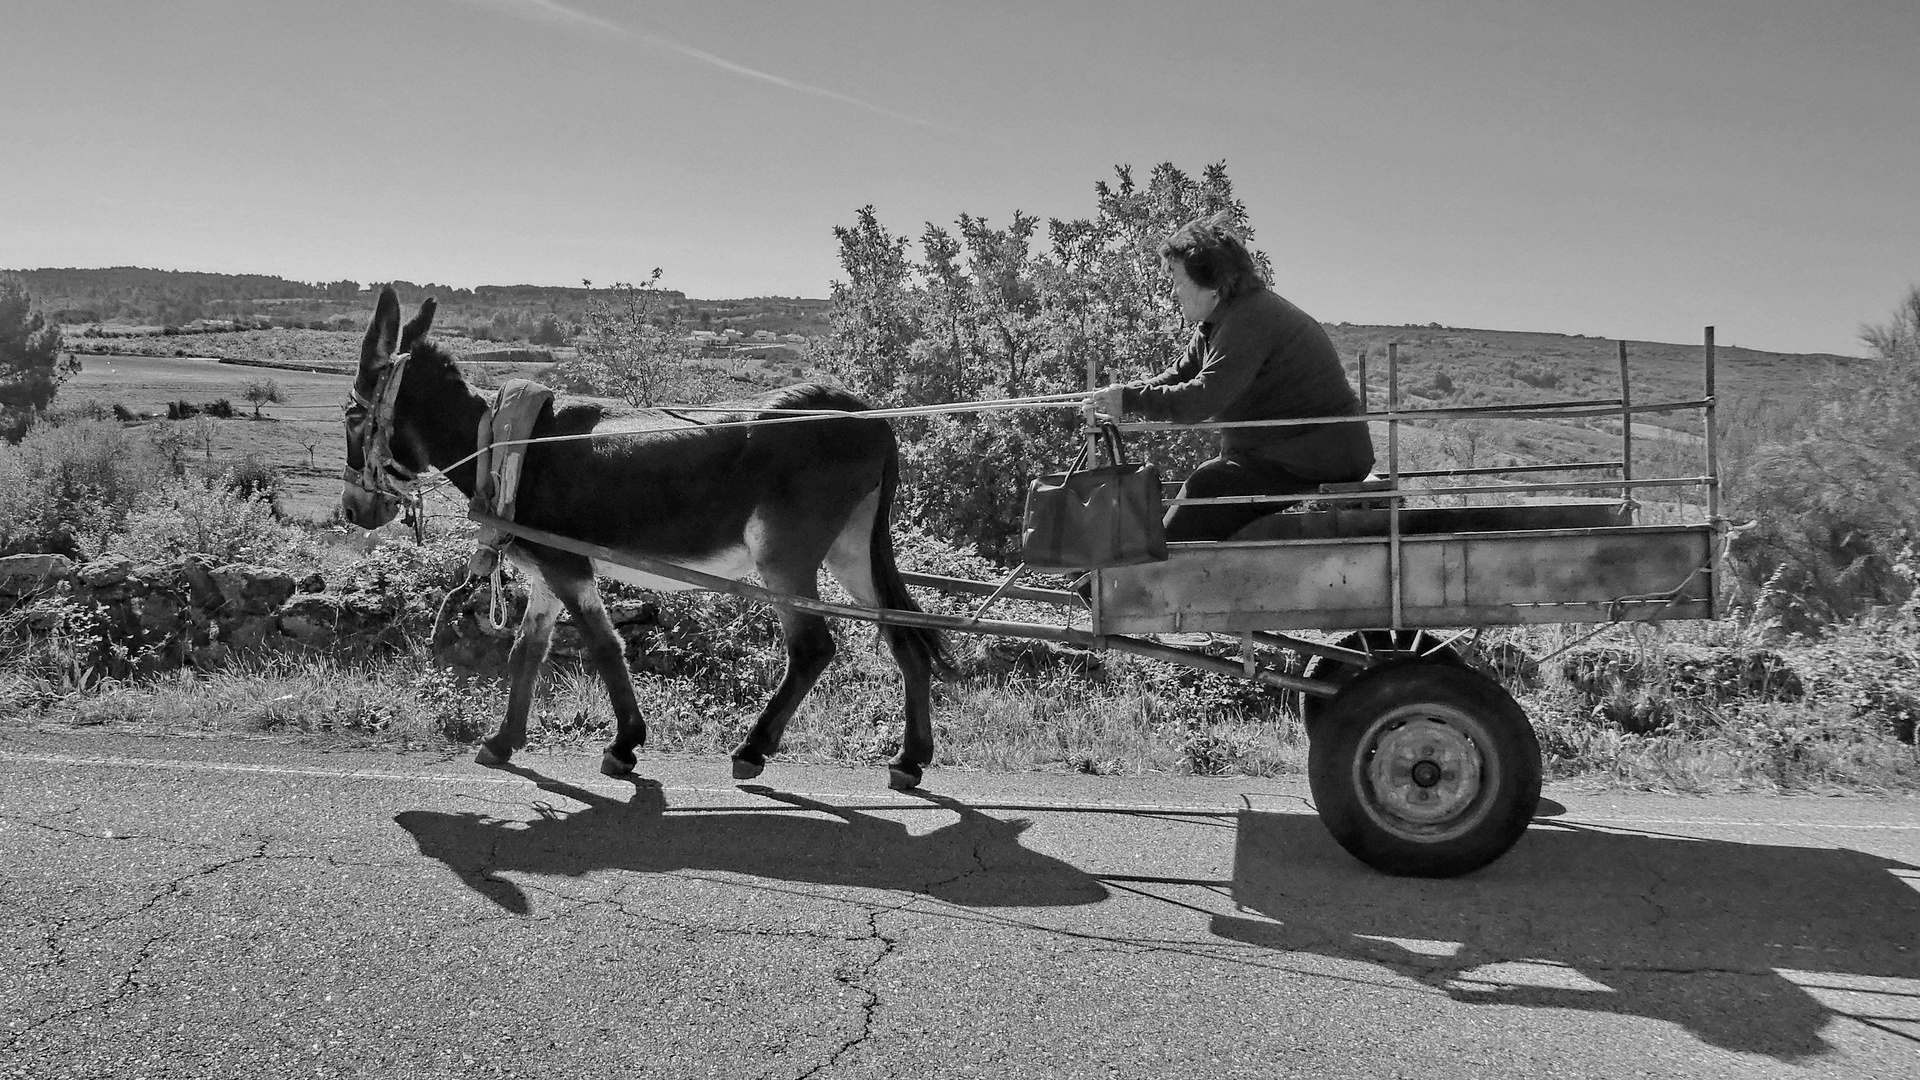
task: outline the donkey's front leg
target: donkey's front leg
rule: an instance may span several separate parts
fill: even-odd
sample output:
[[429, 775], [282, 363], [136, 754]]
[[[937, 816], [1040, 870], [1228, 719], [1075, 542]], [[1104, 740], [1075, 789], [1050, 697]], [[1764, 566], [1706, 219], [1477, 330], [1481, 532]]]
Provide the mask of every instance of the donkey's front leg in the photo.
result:
[[529, 600], [509, 654], [510, 687], [506, 715], [499, 729], [482, 743], [475, 756], [477, 762], [486, 766], [504, 765], [516, 750], [523, 748], [527, 741], [526, 727], [540, 670], [548, 654], [560, 602], [536, 580], [529, 583]]

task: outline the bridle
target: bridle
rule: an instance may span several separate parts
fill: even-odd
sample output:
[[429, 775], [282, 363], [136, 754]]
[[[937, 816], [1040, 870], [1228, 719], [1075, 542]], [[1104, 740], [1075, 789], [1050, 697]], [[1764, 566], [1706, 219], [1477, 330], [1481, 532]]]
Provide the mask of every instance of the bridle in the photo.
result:
[[346, 485], [379, 502], [403, 505], [411, 509], [419, 503], [419, 494], [415, 484], [418, 475], [393, 459], [391, 447], [395, 404], [410, 353], [402, 353], [378, 376], [371, 399], [361, 394], [356, 383], [343, 405], [343, 419], [351, 439], [356, 423], [363, 421], [369, 425], [361, 446], [363, 462], [359, 471], [347, 466], [341, 477]]

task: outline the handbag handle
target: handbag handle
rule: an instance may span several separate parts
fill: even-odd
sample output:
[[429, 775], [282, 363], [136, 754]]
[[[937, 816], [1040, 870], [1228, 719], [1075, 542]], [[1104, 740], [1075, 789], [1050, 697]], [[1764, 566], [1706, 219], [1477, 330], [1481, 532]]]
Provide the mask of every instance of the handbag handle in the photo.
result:
[[1067, 470], [1069, 476], [1078, 471], [1088, 462], [1091, 453], [1096, 446], [1104, 446], [1109, 464], [1117, 465], [1125, 463], [1117, 428], [1112, 422], [1101, 422], [1095, 431], [1089, 432], [1080, 447], [1077, 456]]

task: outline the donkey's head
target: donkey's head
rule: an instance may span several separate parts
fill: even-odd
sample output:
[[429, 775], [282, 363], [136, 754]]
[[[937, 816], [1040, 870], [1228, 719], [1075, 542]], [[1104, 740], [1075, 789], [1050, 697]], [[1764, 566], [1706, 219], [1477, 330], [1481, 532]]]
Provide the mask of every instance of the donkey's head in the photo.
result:
[[407, 421], [395, 409], [410, 352], [428, 333], [435, 313], [435, 300], [425, 299], [417, 316], [402, 329], [398, 299], [392, 287], [383, 289], [364, 342], [355, 383], [344, 406], [347, 458], [340, 512], [348, 522], [369, 530], [384, 525], [397, 515], [404, 499], [404, 487], [428, 467], [418, 448], [418, 439], [403, 436]]

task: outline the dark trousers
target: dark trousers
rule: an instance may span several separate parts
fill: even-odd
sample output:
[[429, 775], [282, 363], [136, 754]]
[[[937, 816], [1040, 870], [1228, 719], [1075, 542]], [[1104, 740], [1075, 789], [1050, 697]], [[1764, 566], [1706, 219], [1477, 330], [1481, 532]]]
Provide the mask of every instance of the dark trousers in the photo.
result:
[[[1252, 458], [1215, 457], [1199, 466], [1182, 485], [1178, 498], [1205, 498], [1252, 495], [1280, 495], [1316, 492], [1323, 481], [1307, 479], [1281, 465]], [[1255, 520], [1286, 508], [1290, 504], [1274, 503], [1177, 505], [1170, 508], [1163, 519], [1168, 542], [1224, 540]]]

